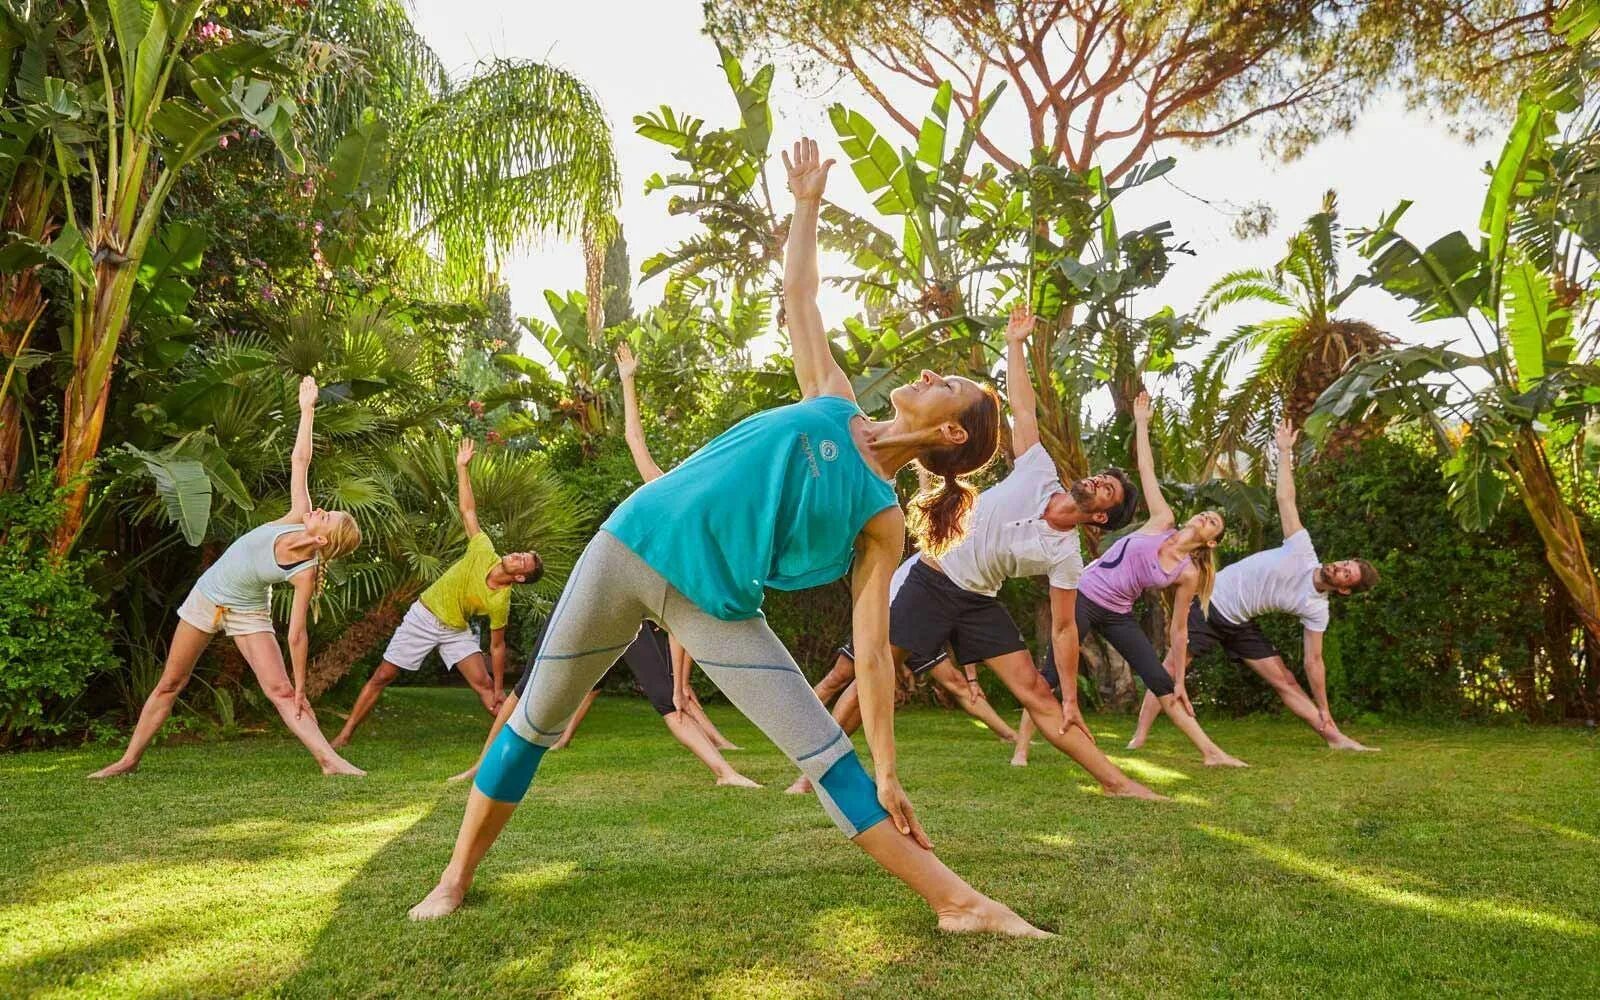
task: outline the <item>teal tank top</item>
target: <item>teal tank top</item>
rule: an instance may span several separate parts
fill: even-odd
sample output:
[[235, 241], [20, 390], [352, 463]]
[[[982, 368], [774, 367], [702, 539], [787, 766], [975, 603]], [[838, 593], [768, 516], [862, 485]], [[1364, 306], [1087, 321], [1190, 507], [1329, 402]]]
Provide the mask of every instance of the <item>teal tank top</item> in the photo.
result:
[[765, 587], [797, 591], [840, 579], [849, 569], [857, 536], [871, 517], [898, 503], [892, 484], [876, 475], [855, 447], [850, 431], [851, 420], [863, 413], [852, 400], [826, 395], [755, 414], [716, 437], [667, 474], [635, 490], [601, 527], [626, 545], [700, 609], [723, 621], [758, 617]]

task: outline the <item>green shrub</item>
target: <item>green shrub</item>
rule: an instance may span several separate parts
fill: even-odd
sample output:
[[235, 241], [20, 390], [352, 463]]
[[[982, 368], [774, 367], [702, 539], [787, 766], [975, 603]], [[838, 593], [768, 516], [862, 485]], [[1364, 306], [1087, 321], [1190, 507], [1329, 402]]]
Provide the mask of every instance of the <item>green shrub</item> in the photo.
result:
[[46, 468], [32, 476], [24, 489], [0, 496], [0, 635], [0, 745], [9, 745], [37, 736], [62, 732], [66, 727], [64, 716], [90, 676], [116, 666], [108, 636], [110, 619], [86, 576], [99, 559], [94, 555], [76, 556], [58, 561], [51, 559], [48, 544], [61, 513], [60, 497]]

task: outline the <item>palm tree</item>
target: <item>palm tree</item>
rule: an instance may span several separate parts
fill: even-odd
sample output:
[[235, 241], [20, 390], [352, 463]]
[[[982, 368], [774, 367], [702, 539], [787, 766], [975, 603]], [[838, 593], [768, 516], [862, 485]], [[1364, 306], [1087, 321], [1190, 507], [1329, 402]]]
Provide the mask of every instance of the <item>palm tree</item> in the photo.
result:
[[[1341, 287], [1337, 255], [1343, 241], [1334, 191], [1325, 193], [1321, 210], [1289, 239], [1285, 256], [1269, 269], [1249, 268], [1227, 274], [1209, 288], [1196, 311], [1199, 320], [1237, 303], [1261, 303], [1293, 310], [1288, 314], [1239, 327], [1212, 347], [1194, 378], [1198, 387], [1220, 384], [1247, 354], [1257, 354], [1257, 362], [1243, 382], [1222, 401], [1207, 466], [1235, 451], [1253, 451], [1266, 441], [1279, 418], [1301, 427], [1322, 393], [1352, 362], [1368, 358], [1395, 343], [1393, 338], [1364, 321], [1337, 317], [1336, 311], [1359, 284], [1355, 280]], [[1376, 423], [1344, 428], [1329, 445], [1335, 449], [1376, 433]]]

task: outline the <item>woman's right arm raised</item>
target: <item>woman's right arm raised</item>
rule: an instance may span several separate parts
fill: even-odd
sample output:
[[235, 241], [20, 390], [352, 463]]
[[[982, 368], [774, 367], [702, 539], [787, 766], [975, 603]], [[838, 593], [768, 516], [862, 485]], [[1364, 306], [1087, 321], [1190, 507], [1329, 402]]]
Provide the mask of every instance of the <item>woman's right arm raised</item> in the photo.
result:
[[279, 521], [298, 524], [311, 509], [308, 484], [309, 468], [313, 454], [313, 444], [312, 433], [318, 390], [315, 380], [309, 375], [302, 378], [298, 390], [299, 420], [296, 437], [291, 455], [290, 512]]
[[796, 374], [804, 399], [827, 395], [856, 398], [848, 378], [831, 353], [817, 301], [820, 284], [817, 249], [817, 232], [821, 201], [832, 160], [821, 161], [815, 140], [803, 139], [793, 145], [793, 151], [781, 153], [795, 202], [785, 253], [783, 304]]
[[646, 483], [663, 476], [663, 472], [649, 451], [642, 424], [634, 376], [639, 364], [628, 344], [624, 342], [617, 347], [615, 353], [623, 393], [625, 418], [625, 439], [637, 469]]
[[1136, 431], [1136, 454], [1141, 487], [1151, 516], [1144, 526], [1144, 530], [1163, 530], [1175, 524], [1175, 516], [1160, 490], [1160, 483], [1155, 473], [1153, 457], [1149, 436], [1149, 423], [1151, 411], [1151, 401], [1147, 392], [1141, 392], [1135, 400], [1133, 408]]

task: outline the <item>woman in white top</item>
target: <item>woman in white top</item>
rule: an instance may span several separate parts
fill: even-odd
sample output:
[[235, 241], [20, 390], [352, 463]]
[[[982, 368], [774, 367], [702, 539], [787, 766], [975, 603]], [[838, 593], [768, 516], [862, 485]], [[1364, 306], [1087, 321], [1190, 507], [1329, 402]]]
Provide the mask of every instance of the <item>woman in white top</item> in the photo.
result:
[[[130, 743], [121, 759], [89, 776], [100, 779], [129, 773], [138, 767], [143, 754], [166, 719], [204, 650], [219, 629], [233, 639], [285, 723], [313, 755], [324, 774], [361, 775], [366, 773], [342, 758], [322, 734], [304, 692], [308, 649], [307, 617], [321, 588], [326, 562], [352, 552], [362, 540], [358, 525], [348, 513], [312, 507], [307, 484], [312, 451], [312, 428], [318, 387], [309, 375], [299, 385], [299, 425], [291, 459], [291, 509], [284, 517], [260, 526], [240, 537], [207, 569], [179, 609], [180, 621], [171, 643], [162, 676], [144, 704]], [[295, 588], [288, 633], [295, 682], [289, 682], [271, 618], [270, 593], [272, 584], [286, 582]]]

